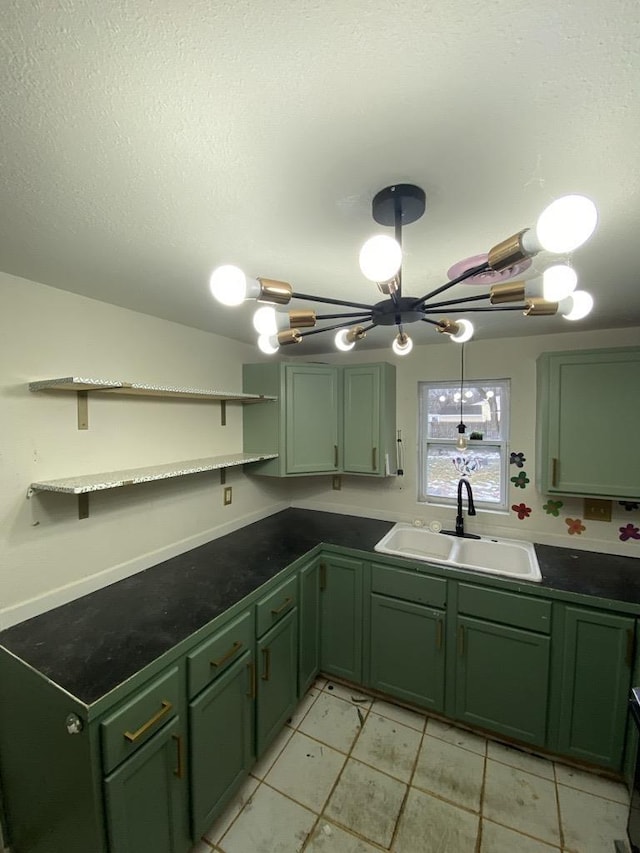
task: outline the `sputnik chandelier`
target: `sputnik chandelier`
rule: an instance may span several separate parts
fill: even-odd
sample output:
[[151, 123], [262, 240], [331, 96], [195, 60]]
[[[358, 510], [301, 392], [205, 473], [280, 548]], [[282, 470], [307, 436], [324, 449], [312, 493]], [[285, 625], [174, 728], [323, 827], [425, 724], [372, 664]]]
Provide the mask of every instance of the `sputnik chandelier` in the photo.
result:
[[[447, 309], [466, 314], [475, 312], [520, 311], [527, 316], [562, 314], [568, 320], [583, 319], [593, 306], [592, 297], [585, 291], [576, 290], [577, 275], [567, 264], [550, 264], [543, 274], [542, 284], [512, 280], [531, 266], [531, 258], [544, 250], [553, 254], [566, 255], [586, 241], [596, 228], [597, 212], [594, 203], [584, 196], [570, 195], [557, 199], [542, 212], [534, 229], [525, 229], [495, 245], [487, 254], [474, 256], [453, 266], [449, 271], [449, 281], [421, 297], [405, 296], [402, 290], [402, 228], [422, 218], [426, 205], [425, 192], [414, 184], [397, 184], [379, 191], [372, 200], [372, 217], [378, 224], [395, 227], [395, 236], [380, 234], [367, 240], [359, 253], [360, 268], [365, 277], [375, 283], [385, 298], [372, 305], [296, 292], [287, 282], [264, 278], [250, 279], [236, 266], [226, 265], [216, 268], [209, 279], [212, 296], [224, 305], [233, 306], [252, 299], [266, 304], [255, 312], [253, 323], [258, 335], [258, 347], [266, 354], [276, 353], [281, 346], [301, 343], [307, 336], [335, 331], [335, 347], [347, 352], [372, 329], [378, 326], [396, 327], [397, 331], [391, 347], [397, 355], [407, 355], [414, 345], [404, 327], [416, 322], [428, 323], [457, 343], [463, 343], [472, 337], [474, 329], [469, 319], [432, 318]], [[277, 311], [273, 306], [287, 305], [293, 299], [355, 309], [345, 313], [317, 313], [312, 310]], [[439, 301], [441, 294], [463, 281], [489, 287], [482, 293]], [[316, 328], [317, 321], [338, 321]]]

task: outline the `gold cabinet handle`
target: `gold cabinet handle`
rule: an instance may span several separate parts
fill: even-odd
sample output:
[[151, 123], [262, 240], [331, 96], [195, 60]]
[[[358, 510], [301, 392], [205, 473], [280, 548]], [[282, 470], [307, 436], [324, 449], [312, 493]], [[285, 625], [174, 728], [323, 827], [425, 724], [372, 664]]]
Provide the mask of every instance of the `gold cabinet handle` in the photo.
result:
[[242, 647], [243, 643], [239, 641], [235, 641], [229, 650], [221, 657], [216, 660], [209, 661], [212, 667], [217, 667], [221, 666], [225, 663], [237, 653]]
[[173, 734], [172, 737], [176, 742], [177, 748], [177, 768], [173, 771], [175, 776], [179, 779], [182, 779], [184, 775], [184, 755], [183, 740], [181, 736]]
[[458, 651], [460, 657], [464, 654], [464, 627], [459, 625], [458, 630]]
[[245, 695], [249, 698], [253, 700], [256, 698], [256, 668], [253, 660], [247, 664], [247, 668], [249, 672], [249, 692]]
[[319, 568], [320, 570], [320, 578], [319, 583], [320, 591], [325, 591], [327, 584], [327, 578], [326, 563], [321, 563]]
[[124, 738], [128, 741], [132, 743], [139, 739], [144, 734], [156, 723], [172, 710], [172, 703], [162, 699], [162, 708], [152, 717], [138, 729], [134, 732], [124, 731]]
[[436, 623], [436, 649], [439, 650], [442, 648], [443, 634], [443, 625], [442, 620], [438, 619]]
[[552, 486], [557, 488], [558, 484], [558, 458], [552, 457]]
[[270, 648], [266, 648], [262, 650], [263, 657], [264, 669], [261, 679], [265, 681], [269, 681], [270, 677], [271, 659]]
[[373, 447], [372, 450], [372, 470], [377, 470], [377, 447]]
[[338, 445], [334, 445], [334, 467], [338, 469]]
[[273, 609], [271, 611], [272, 616], [277, 616], [281, 614], [293, 601], [293, 597], [286, 597], [283, 603], [279, 608]]

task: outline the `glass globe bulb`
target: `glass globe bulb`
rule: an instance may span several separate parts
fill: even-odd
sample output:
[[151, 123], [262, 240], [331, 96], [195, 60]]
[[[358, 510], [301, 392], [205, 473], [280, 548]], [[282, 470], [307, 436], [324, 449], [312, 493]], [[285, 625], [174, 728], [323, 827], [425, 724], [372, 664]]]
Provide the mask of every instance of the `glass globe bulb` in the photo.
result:
[[260, 335], [258, 338], [258, 347], [264, 354], [271, 355], [275, 353], [279, 350], [279, 343], [276, 335], [269, 336], [267, 335]]
[[258, 334], [264, 336], [272, 336], [277, 334], [278, 330], [276, 312], [272, 306], [264, 306], [257, 309], [253, 316], [253, 325]]
[[388, 281], [394, 278], [400, 268], [402, 260], [402, 249], [395, 239], [387, 235], [378, 235], [367, 240], [360, 251], [359, 260], [360, 268], [364, 276], [371, 281], [379, 283]]
[[593, 305], [593, 298], [588, 292], [584, 291], [576, 290], [559, 303], [559, 311], [566, 319], [574, 321], [582, 319], [588, 315], [592, 309]]
[[413, 341], [409, 336], [403, 333], [399, 333], [394, 340], [392, 344], [392, 349], [395, 354], [399, 356], [404, 356], [409, 354], [413, 347]]
[[348, 341], [347, 337], [349, 330], [347, 329], [340, 329], [336, 334], [334, 340], [335, 345], [338, 350], [345, 352], [347, 352], [353, 349], [355, 345], [355, 341], [351, 342]]
[[468, 439], [465, 433], [460, 433], [457, 438], [456, 443], [456, 449], [460, 451], [465, 451], [468, 447]]
[[592, 235], [597, 223], [597, 210], [594, 203], [583, 195], [569, 195], [558, 199], [552, 203], [541, 213], [536, 226], [536, 237], [542, 247], [548, 251], [556, 253], [565, 253], [573, 250], [584, 243]]
[[459, 319], [454, 322], [461, 328], [457, 333], [451, 336], [451, 340], [457, 343], [462, 343], [466, 342], [472, 338], [474, 331], [474, 326], [469, 320], [463, 319]]
[[215, 269], [211, 275], [209, 284], [212, 295], [221, 303], [228, 306], [235, 306], [240, 304], [245, 300], [247, 289], [246, 277], [243, 271], [234, 265], [224, 265]]
[[546, 301], [553, 302], [559, 302], [575, 290], [577, 283], [577, 274], [572, 268], [563, 264], [548, 267], [543, 274], [543, 297]]

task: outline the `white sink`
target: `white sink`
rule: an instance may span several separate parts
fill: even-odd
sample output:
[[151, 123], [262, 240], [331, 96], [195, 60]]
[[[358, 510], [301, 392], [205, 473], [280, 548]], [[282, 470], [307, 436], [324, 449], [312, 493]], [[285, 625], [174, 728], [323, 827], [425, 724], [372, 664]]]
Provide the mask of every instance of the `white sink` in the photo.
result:
[[478, 539], [469, 539], [433, 532], [404, 523], [397, 523], [375, 546], [376, 551], [402, 557], [410, 558], [446, 566], [461, 568], [484, 573], [503, 575], [513, 578], [540, 582], [542, 578], [533, 543], [514, 540], [485, 537]]

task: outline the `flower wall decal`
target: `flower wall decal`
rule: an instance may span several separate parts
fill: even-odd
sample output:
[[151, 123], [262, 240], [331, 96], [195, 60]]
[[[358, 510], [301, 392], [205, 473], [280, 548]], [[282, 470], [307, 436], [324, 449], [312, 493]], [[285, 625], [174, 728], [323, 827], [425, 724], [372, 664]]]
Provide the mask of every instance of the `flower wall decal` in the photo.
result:
[[523, 520], [528, 518], [532, 512], [532, 508], [527, 506], [522, 501], [520, 504], [516, 504], [512, 505], [511, 509], [515, 512], [520, 520]]
[[526, 458], [522, 452], [510, 452], [510, 464], [515, 465], [520, 468], [522, 468]]
[[571, 535], [577, 534], [580, 535], [586, 528], [582, 523], [582, 519], [576, 519], [566, 518], [565, 522], [568, 526], [568, 533]]
[[530, 481], [525, 472], [521, 471], [514, 477], [509, 478], [513, 484], [514, 483], [515, 487], [524, 489]]
[[558, 518], [560, 509], [563, 505], [563, 501], [548, 500], [543, 506], [543, 508], [548, 515], [552, 515]]
[[619, 538], [622, 541], [627, 541], [633, 539], [640, 540], [640, 529], [636, 526], [630, 523], [625, 526], [619, 528], [620, 533]]
[[640, 503], [632, 501], [621, 500], [623, 501], [618, 501], [619, 505], [621, 505], [627, 511], [631, 511], [636, 510], [640, 508]]

